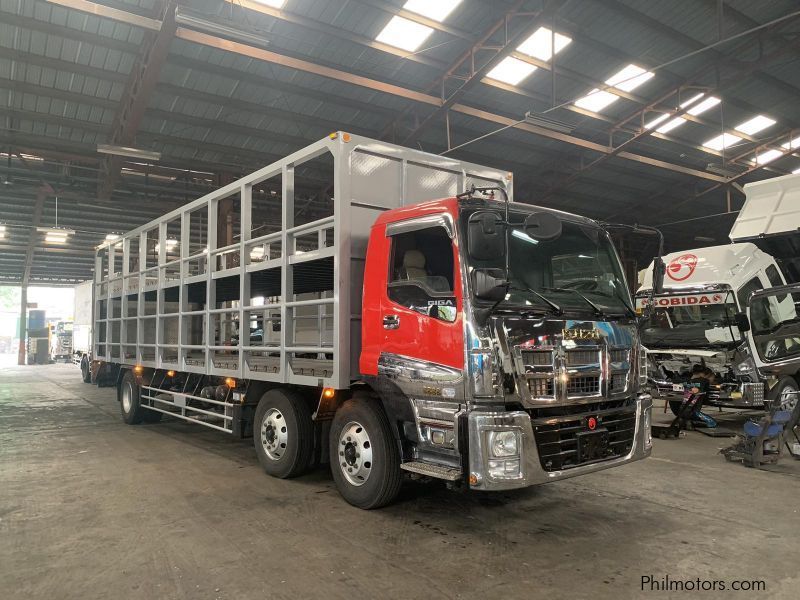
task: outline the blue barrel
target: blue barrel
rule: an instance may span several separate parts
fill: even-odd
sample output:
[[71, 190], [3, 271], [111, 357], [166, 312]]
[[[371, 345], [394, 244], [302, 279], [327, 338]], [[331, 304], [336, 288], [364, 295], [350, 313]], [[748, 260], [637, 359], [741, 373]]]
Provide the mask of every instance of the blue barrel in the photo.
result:
[[37, 330], [44, 329], [46, 326], [45, 310], [30, 310], [28, 314], [28, 330]]

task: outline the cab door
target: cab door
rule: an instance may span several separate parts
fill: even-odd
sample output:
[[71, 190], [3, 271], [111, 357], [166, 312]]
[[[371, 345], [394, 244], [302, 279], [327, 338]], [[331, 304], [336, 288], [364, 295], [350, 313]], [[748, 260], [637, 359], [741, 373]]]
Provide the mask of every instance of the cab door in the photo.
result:
[[459, 256], [454, 224], [449, 212], [391, 222], [373, 230], [370, 240], [365, 276], [363, 308], [361, 370], [363, 374], [378, 374], [379, 364], [387, 368], [402, 362], [407, 369], [414, 363], [420, 369], [446, 367], [461, 371], [464, 366], [463, 304]]
[[769, 288], [755, 292], [749, 299], [747, 310], [750, 327], [749, 343], [752, 354], [758, 368], [765, 372], [777, 374], [786, 373], [796, 373], [800, 367], [800, 284]]

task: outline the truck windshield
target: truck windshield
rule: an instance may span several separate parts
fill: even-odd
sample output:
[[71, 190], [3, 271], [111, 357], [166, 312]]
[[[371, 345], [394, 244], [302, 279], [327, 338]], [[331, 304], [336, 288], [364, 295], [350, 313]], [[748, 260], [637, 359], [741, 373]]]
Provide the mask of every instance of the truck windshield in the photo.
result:
[[[523, 223], [529, 212], [511, 211], [509, 215], [510, 286], [508, 295], [501, 307], [551, 308], [539, 294], [557, 305], [565, 313], [597, 314], [598, 310], [605, 316], [633, 315], [630, 297], [616, 252], [606, 232], [597, 226], [564, 221], [561, 235], [556, 240], [542, 241], [533, 239], [523, 230]], [[504, 258], [482, 261], [469, 258], [469, 267], [475, 269], [504, 269]], [[467, 222], [472, 211], [464, 210], [462, 214], [462, 231], [468, 231]]]
[[[737, 309], [732, 292], [723, 292], [710, 294], [699, 294], [657, 297], [655, 301], [656, 307], [651, 315], [643, 321], [641, 327], [642, 343], [649, 348], [680, 348], [727, 347], [738, 344], [743, 339], [734, 319]], [[642, 307], [645, 299], [637, 299], [637, 308]]]

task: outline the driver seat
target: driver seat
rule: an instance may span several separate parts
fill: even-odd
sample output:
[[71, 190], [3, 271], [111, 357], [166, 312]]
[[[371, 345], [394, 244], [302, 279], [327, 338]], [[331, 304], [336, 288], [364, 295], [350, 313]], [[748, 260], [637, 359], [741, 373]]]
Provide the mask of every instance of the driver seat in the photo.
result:
[[401, 276], [405, 279], [410, 280], [417, 280], [424, 281], [427, 277], [425, 254], [418, 250], [413, 249], [405, 251], [403, 258], [403, 263]]

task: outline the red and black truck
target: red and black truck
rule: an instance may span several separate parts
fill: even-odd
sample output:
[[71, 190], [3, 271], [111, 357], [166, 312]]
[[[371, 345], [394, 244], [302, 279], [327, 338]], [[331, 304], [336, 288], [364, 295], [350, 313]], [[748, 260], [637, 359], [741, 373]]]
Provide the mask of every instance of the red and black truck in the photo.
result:
[[644, 357], [637, 332], [635, 314], [620, 262], [607, 232], [594, 220], [513, 201], [512, 174], [340, 132], [163, 216], [98, 249], [94, 285], [92, 379], [116, 384], [123, 418], [129, 424], [159, 421], [164, 414], [253, 440], [261, 465], [273, 477], [294, 477], [321, 462], [329, 462], [337, 488], [349, 503], [366, 509], [391, 503], [406, 476], [435, 478], [477, 490], [503, 490], [539, 484], [625, 464], [650, 455], [650, 397], [641, 391]]

